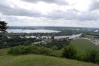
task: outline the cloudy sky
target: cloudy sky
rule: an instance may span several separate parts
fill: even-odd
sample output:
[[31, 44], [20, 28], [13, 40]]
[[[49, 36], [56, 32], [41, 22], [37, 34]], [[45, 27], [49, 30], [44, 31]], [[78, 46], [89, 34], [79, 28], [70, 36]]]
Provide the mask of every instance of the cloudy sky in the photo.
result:
[[99, 27], [99, 0], [0, 0], [0, 17], [1, 19], [6, 21], [8, 24], [8, 26], [57, 26], [74, 27]]

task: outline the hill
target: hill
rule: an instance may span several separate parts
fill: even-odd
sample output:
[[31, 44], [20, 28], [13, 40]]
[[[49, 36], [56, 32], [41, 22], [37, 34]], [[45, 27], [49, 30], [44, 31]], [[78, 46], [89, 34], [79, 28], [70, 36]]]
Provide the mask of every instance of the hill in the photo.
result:
[[73, 45], [79, 49], [84, 51], [90, 49], [94, 49], [99, 50], [99, 47], [94, 44], [88, 40], [86, 39], [75, 39], [77, 40], [73, 40], [69, 43], [72, 45]]
[[39, 55], [29, 54], [31, 55], [26, 55], [14, 56], [8, 55], [0, 56], [0, 66], [98, 66], [98, 65], [91, 63], [82, 62], [74, 60], [71, 60], [63, 58], [52, 57], [50, 56]]

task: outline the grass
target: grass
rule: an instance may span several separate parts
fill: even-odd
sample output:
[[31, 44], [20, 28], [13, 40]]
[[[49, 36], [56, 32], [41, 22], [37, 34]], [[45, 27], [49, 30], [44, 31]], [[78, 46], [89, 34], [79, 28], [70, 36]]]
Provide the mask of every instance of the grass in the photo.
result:
[[0, 49], [0, 56], [5, 55], [7, 55], [7, 53], [9, 50], [9, 48], [4, 48], [6, 49]]
[[71, 60], [63, 58], [52, 57], [50, 56], [36, 55], [30, 54], [32, 55], [26, 55], [14, 56], [8, 55], [0, 56], [0, 66], [99, 66], [97, 64], [82, 62], [74, 60]]
[[94, 44], [88, 40], [84, 39], [75, 39], [77, 40], [73, 40], [69, 43], [72, 45], [73, 45], [79, 49], [84, 51], [90, 49], [94, 49], [99, 50], [99, 47]]

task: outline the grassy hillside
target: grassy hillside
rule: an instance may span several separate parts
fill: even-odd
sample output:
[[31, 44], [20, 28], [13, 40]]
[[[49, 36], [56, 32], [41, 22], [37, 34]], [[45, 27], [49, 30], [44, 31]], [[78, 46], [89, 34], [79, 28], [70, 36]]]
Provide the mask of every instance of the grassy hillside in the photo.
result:
[[93, 49], [99, 50], [99, 47], [94, 44], [88, 40], [84, 39], [75, 39], [77, 40], [73, 40], [69, 43], [72, 45], [76, 46], [77, 48], [82, 50]]
[[0, 66], [98, 66], [98, 65], [91, 63], [87, 63], [73, 60], [66, 59], [64, 58], [60, 58], [48, 56], [38, 55], [24, 55], [16, 56], [6, 55], [4, 56], [0, 56]]

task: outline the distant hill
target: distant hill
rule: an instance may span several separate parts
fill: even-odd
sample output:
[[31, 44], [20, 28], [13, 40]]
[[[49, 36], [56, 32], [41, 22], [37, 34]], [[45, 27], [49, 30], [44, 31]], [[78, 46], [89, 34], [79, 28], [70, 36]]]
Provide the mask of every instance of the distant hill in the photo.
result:
[[87, 30], [91, 29], [98, 30], [99, 28], [95, 28], [83, 27], [72, 27], [60, 26], [9, 26], [8, 29], [37, 29], [41, 28], [42, 30], [42, 28], [47, 29], [56, 29], [60, 30], [73, 29], [89, 29]]

